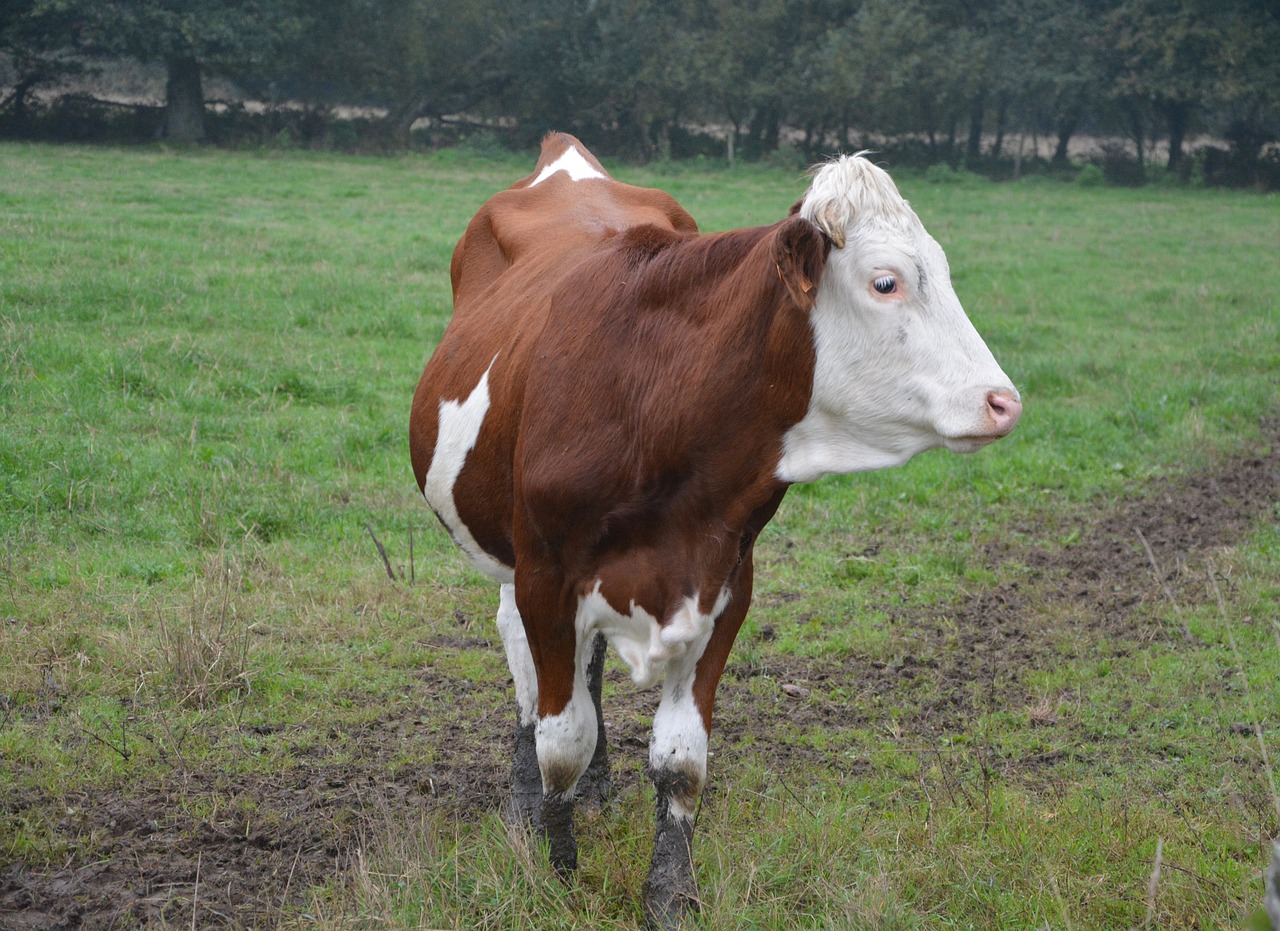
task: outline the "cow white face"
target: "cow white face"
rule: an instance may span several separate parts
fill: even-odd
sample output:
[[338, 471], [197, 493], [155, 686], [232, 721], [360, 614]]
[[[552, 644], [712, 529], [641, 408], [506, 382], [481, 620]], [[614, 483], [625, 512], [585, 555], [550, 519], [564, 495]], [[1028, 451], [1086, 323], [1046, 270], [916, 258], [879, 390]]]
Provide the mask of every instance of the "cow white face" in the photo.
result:
[[777, 476], [786, 481], [809, 481], [824, 475], [900, 465], [919, 452], [942, 446], [968, 453], [1010, 433], [1021, 414], [1020, 396], [967, 317], [953, 289], [945, 255], [898, 192], [886, 173], [858, 155], [841, 159], [819, 169], [799, 211], [833, 240], [811, 314], [816, 356], [813, 391], [807, 416], [787, 433]]

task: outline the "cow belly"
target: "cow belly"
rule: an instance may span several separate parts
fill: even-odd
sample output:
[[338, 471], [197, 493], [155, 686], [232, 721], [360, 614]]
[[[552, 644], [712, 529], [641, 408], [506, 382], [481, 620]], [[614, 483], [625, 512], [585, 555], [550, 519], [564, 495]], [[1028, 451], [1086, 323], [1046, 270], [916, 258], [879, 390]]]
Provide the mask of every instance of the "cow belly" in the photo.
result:
[[652, 686], [664, 675], [671, 660], [689, 655], [695, 663], [705, 647], [717, 619], [729, 602], [729, 589], [722, 589], [710, 614], [700, 613], [698, 597], [686, 597], [667, 623], [662, 625], [654, 615], [632, 602], [629, 613], [624, 614], [614, 609], [601, 591], [602, 584], [598, 579], [591, 592], [580, 599], [576, 621], [579, 638], [586, 638], [597, 632], [602, 633], [629, 669], [633, 682], [642, 687]]
[[464, 400], [440, 401], [436, 444], [423, 486], [424, 497], [456, 543], [467, 555], [479, 571], [501, 583], [511, 583], [514, 578], [513, 568], [496, 559], [481, 546], [460, 516], [455, 495], [457, 483], [468, 456], [473, 450], [490, 407], [489, 375], [492, 363], [471, 392]]

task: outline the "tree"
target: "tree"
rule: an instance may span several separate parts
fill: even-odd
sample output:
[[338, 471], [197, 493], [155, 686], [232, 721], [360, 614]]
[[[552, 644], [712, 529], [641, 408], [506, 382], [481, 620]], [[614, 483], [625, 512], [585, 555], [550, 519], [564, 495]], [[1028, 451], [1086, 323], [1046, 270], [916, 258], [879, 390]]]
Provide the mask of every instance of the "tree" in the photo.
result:
[[1113, 50], [1114, 95], [1129, 118], [1141, 160], [1143, 156], [1143, 131], [1139, 114], [1145, 108], [1165, 123], [1169, 144], [1168, 169], [1176, 169], [1183, 156], [1183, 144], [1189, 128], [1206, 104], [1206, 93], [1215, 81], [1214, 64], [1224, 40], [1217, 5], [1205, 0], [1125, 0], [1108, 16], [1108, 38]]
[[76, 21], [84, 41], [84, 49], [98, 54], [127, 56], [146, 62], [163, 62], [167, 72], [164, 134], [175, 142], [197, 142], [205, 137], [203, 77], [206, 73], [219, 73], [237, 79], [264, 72], [284, 44], [295, 34], [300, 22], [290, 0], [45, 0], [43, 8]]
[[600, 40], [598, 4], [595, 0], [533, 0], [520, 6], [520, 15], [497, 35], [498, 53], [510, 78], [497, 95], [497, 105], [505, 112], [519, 116], [522, 141], [532, 142], [550, 129], [561, 129], [580, 134], [598, 118], [605, 89], [592, 73], [591, 62], [597, 57]]
[[1264, 146], [1280, 137], [1280, 11], [1270, 2], [1235, 2], [1220, 13], [1223, 41], [1218, 48], [1213, 65], [1216, 76], [1213, 92], [1214, 100], [1221, 106], [1226, 123], [1225, 130], [1243, 174], [1249, 178], [1256, 173], [1260, 152]]
[[1101, 82], [1101, 67], [1092, 37], [1099, 32], [1098, 13], [1099, 0], [999, 0], [987, 14], [982, 28], [991, 48], [988, 95], [994, 100], [996, 111], [996, 138], [992, 154], [1000, 155], [1006, 131], [1011, 128], [1050, 133], [1056, 139], [1052, 161], [1062, 164], [1067, 160], [1070, 143], [1090, 109]]
[[920, 133], [930, 137], [934, 147], [939, 126], [937, 101], [940, 93], [936, 50], [944, 46], [942, 30], [930, 22], [926, 9], [918, 0], [867, 0], [847, 22], [830, 33], [823, 50], [844, 93], [857, 95], [865, 127], [883, 135]]
[[703, 52], [712, 17], [704, 14], [699, 0], [674, 0], [664, 3], [653, 3], [648, 0], [606, 0], [595, 7], [598, 38], [588, 62], [590, 80], [600, 88], [598, 108], [593, 115], [598, 123], [616, 123], [622, 147], [645, 158], [669, 158], [671, 153], [671, 130], [684, 118], [695, 116], [704, 83]]
[[0, 60], [7, 63], [13, 74], [13, 87], [9, 94], [0, 99], [0, 111], [10, 110], [13, 128], [19, 132], [24, 131], [29, 118], [29, 105], [32, 93], [40, 86], [81, 69], [81, 65], [67, 54], [77, 41], [78, 21], [61, 10], [44, 8], [35, 0], [10, 0], [0, 7]]
[[309, 9], [297, 40], [286, 50], [275, 68], [275, 78], [295, 96], [325, 111], [338, 104], [379, 104], [387, 109], [381, 128], [393, 145], [407, 145], [412, 124], [421, 117], [440, 119], [447, 113], [467, 110], [494, 96], [504, 80], [497, 36], [504, 30], [505, 7], [486, 0], [332, 0]]
[[710, 42], [709, 76], [713, 87], [709, 95], [719, 118], [729, 118], [734, 150], [741, 148], [749, 158], [776, 150], [782, 118], [799, 103], [786, 80], [794, 66], [793, 48], [783, 37], [796, 42], [798, 24], [792, 22], [792, 7], [784, 0], [757, 0], [747, 3], [736, 3], [731, 0], [715, 0], [716, 38]]

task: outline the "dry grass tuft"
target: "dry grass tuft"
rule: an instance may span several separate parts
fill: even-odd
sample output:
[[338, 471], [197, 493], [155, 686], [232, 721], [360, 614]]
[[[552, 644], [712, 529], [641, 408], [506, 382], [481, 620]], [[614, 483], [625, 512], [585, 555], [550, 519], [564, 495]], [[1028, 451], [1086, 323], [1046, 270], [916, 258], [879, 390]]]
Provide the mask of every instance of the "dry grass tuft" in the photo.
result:
[[234, 561], [222, 556], [212, 562], [193, 584], [189, 600], [176, 619], [159, 622], [158, 666], [154, 675], [181, 706], [203, 708], [228, 695], [248, 695], [252, 688], [252, 625], [243, 617], [236, 597], [242, 576]]

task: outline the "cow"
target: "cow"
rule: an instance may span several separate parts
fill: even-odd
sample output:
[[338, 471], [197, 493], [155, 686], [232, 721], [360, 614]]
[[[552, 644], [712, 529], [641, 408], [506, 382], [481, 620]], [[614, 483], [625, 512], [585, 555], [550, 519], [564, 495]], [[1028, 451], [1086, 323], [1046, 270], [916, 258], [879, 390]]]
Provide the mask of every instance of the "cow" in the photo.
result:
[[648, 768], [657, 796], [654, 847], [642, 903], [650, 927], [675, 927], [698, 902], [691, 851], [695, 810], [707, 777], [708, 744], [717, 685], [752, 598], [754, 543], [793, 483], [900, 464], [931, 447], [971, 452], [1011, 433], [1021, 414], [1020, 396], [968, 319], [951, 285], [946, 257], [884, 171], [863, 155], [840, 157], [815, 169], [808, 189], [786, 218], [769, 225], [706, 235], [669, 194], [617, 182], [576, 137], [555, 132], [545, 138], [534, 172], [488, 200], [469, 223], [451, 256], [454, 314], [417, 387], [410, 416], [411, 459], [419, 487], [440, 521], [478, 570], [500, 584], [497, 620], [514, 684], [517, 709], [509, 812], [544, 834], [552, 865], [565, 878], [576, 868], [575, 797], [601, 798], [610, 790], [599, 690], [606, 643], [612, 645], [638, 686], [663, 685], [652, 726]]

